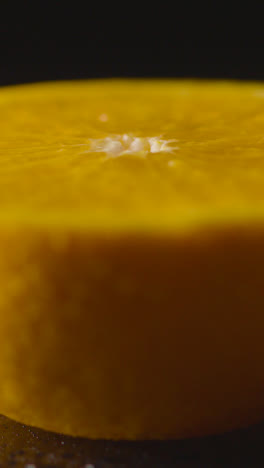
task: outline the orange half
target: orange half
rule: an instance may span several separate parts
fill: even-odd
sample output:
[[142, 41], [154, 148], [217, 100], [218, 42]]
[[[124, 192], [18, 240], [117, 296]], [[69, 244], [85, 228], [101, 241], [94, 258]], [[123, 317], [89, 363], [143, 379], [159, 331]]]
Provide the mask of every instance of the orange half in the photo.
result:
[[116, 439], [168, 439], [215, 433], [247, 425], [264, 418], [264, 103], [264, 85], [258, 83], [183, 81], [106, 80], [102, 81], [48, 83], [3, 88], [0, 92], [0, 412], [24, 423], [59, 432], [93, 438]]

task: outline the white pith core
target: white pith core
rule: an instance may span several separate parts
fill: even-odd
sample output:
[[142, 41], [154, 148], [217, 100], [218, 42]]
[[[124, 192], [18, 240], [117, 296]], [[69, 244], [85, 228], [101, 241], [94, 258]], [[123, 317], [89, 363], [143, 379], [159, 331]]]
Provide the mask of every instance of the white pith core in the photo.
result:
[[180, 148], [176, 146], [170, 146], [170, 144], [179, 141], [174, 139], [164, 140], [160, 136], [154, 137], [136, 137], [132, 135], [125, 134], [121, 135], [113, 135], [110, 137], [99, 139], [91, 139], [85, 144], [75, 146], [87, 146], [87, 152], [91, 152], [106, 153], [110, 157], [116, 157], [128, 154], [136, 154], [143, 157], [150, 153], [169, 153]]

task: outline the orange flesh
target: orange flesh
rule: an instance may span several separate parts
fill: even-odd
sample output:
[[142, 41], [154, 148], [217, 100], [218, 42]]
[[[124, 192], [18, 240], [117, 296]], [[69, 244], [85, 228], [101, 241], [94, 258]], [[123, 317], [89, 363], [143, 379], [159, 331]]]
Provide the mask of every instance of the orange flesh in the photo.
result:
[[[259, 84], [177, 81], [132, 81], [77, 82], [30, 85], [1, 89], [0, 94], [0, 377], [0, 412], [25, 423], [51, 430], [94, 438], [128, 439], [175, 438], [219, 432], [260, 420], [264, 415], [263, 330], [264, 284], [264, 86]], [[119, 154], [111, 152], [113, 142], [123, 145]], [[124, 135], [129, 137], [134, 146], [124, 145]]]

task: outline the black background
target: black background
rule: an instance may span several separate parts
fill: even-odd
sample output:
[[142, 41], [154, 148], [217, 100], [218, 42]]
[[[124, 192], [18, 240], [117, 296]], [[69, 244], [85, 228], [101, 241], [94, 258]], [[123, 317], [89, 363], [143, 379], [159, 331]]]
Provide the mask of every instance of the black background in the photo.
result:
[[11, 49], [6, 60], [2, 59], [0, 78], [0, 84], [4, 85], [17, 83], [47, 80], [78, 79], [108, 77], [175, 77], [182, 78], [186, 77], [209, 78], [236, 79], [264, 80], [264, 64], [262, 47], [258, 49], [250, 48], [236, 48], [220, 47], [216, 48], [204, 47], [182, 47], [170, 45], [166, 47], [159, 46], [155, 48], [134, 46], [109, 46], [95, 45], [90, 43], [86, 46], [82, 44], [78, 48], [75, 44], [65, 48], [56, 46], [55, 50], [50, 43], [44, 47], [36, 47], [31, 44], [29, 48], [25, 46], [17, 49]]
[[7, 8], [0, 7], [0, 85], [37, 81], [63, 79], [77, 79], [103, 77], [185, 77], [239, 79], [264, 80], [264, 50], [262, 12], [246, 4], [243, 11], [243, 5], [237, 4], [232, 12], [230, 6], [214, 2], [204, 9], [198, 1], [195, 5], [187, 1], [183, 3], [151, 3], [145, 6], [130, 2], [120, 3], [72, 2], [68, 5], [63, 2], [23, 2], [19, 5], [9, 0]]

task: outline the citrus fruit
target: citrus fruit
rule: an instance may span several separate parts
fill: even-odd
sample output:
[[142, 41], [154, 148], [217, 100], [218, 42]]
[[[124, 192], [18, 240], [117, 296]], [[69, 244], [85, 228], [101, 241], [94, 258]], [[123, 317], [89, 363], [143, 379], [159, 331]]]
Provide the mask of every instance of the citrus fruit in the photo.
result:
[[21, 422], [72, 435], [109, 439], [167, 439], [215, 433], [250, 424], [264, 418], [264, 317], [264, 85], [255, 83], [161, 80], [105, 80], [98, 81], [45, 83], [2, 88], [0, 96], [0, 412]]

